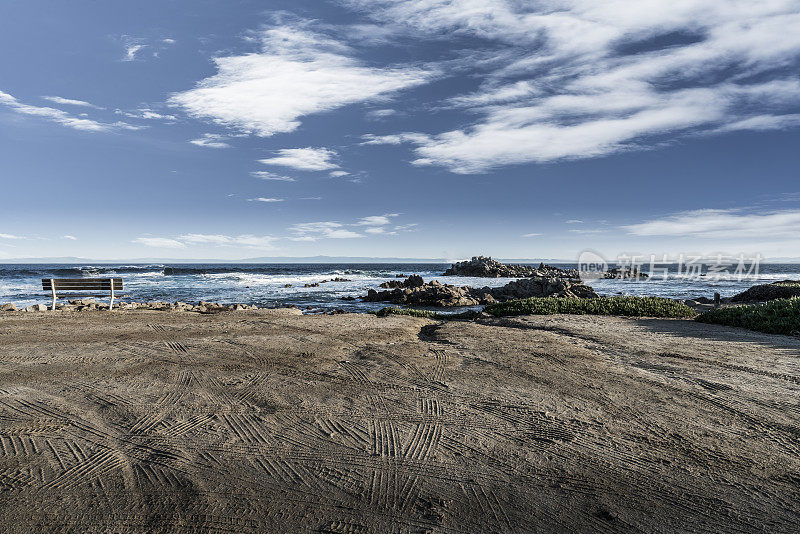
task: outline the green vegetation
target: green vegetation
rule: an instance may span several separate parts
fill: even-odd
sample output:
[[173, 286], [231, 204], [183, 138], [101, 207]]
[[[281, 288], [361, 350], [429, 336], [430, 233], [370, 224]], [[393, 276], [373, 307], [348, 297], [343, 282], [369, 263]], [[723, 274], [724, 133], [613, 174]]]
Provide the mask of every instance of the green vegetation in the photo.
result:
[[404, 309], [396, 307], [386, 307], [372, 313], [380, 317], [385, 317], [391, 315], [402, 315], [441, 320], [464, 319], [472, 319], [478, 317], [481, 313], [472, 310], [460, 313], [442, 313], [428, 310], [408, 309]]
[[699, 315], [695, 320], [705, 323], [739, 327], [767, 333], [776, 334], [797, 335], [800, 331], [800, 297], [775, 300], [762, 304], [714, 309]]
[[640, 297], [624, 296], [586, 299], [580, 298], [557, 298], [553, 297], [520, 299], [487, 306], [484, 311], [496, 317], [534, 314], [539, 315], [563, 314], [615, 315], [634, 317], [654, 317], [683, 318], [695, 315], [694, 311], [684, 304], [670, 299], [655, 297]]

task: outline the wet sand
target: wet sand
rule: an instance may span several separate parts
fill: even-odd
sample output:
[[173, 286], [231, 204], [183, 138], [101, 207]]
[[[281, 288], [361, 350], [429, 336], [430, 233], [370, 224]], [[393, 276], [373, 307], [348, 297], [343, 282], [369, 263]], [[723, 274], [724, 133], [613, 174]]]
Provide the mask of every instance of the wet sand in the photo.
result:
[[1, 531], [152, 532], [185, 531], [253, 532], [744, 532], [790, 532], [800, 521], [800, 340], [678, 320], [572, 316], [528, 317], [445, 323], [408, 317], [378, 318], [370, 315], [304, 316], [261, 310], [203, 315], [181, 312], [2, 313], [0, 319], [0, 522]]

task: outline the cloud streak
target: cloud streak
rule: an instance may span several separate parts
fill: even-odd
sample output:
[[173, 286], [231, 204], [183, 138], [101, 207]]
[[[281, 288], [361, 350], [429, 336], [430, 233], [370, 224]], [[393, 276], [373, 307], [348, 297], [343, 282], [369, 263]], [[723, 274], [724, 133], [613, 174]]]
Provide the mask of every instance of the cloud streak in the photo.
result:
[[477, 91], [448, 98], [446, 104], [479, 117], [469, 125], [432, 135], [411, 132], [365, 137], [364, 144], [410, 144], [415, 146], [415, 166], [437, 165], [462, 174], [486, 172], [501, 166], [594, 157], [651, 147], [690, 134], [717, 134], [736, 130], [793, 128], [800, 124], [795, 110], [800, 103], [800, 86], [796, 77], [785, 70], [800, 60], [800, 15], [796, 1], [684, 0], [673, 2], [649, 0], [598, 2], [591, 0], [534, 3], [509, 0], [409, 0], [401, 3], [387, 0], [345, 0], [341, 2], [394, 29], [394, 33], [432, 40], [467, 35], [499, 48], [488, 74], [477, 73], [484, 81]]
[[174, 94], [170, 99], [170, 103], [183, 109], [192, 116], [211, 120], [218, 124], [233, 127], [263, 137], [293, 131], [299, 127], [301, 117], [328, 111], [352, 104], [374, 101], [405, 89], [427, 83], [435, 74], [429, 70], [412, 66], [372, 67], [354, 57], [355, 51], [341, 42], [310, 29], [306, 25], [286, 26], [264, 29], [256, 35], [260, 48], [254, 53], [214, 58], [218, 73], [199, 82], [195, 88]]
[[256, 249], [272, 249], [277, 238], [267, 235], [260, 236], [249, 234], [244, 234], [236, 236], [232, 236], [221, 234], [207, 234], [191, 233], [181, 235], [177, 237], [141, 237], [134, 239], [133, 243], [155, 248], [184, 249], [190, 246], [221, 247], [240, 247]]
[[272, 181], [295, 182], [295, 178], [290, 177], [282, 175], [275, 174], [267, 171], [253, 171], [249, 174], [256, 178], [268, 181]]
[[729, 239], [763, 239], [766, 235], [770, 238], [785, 238], [796, 240], [800, 239], [800, 210], [785, 210], [757, 213], [745, 213], [739, 210], [705, 209], [678, 213], [673, 215], [636, 224], [623, 226], [630, 234], [638, 236], [661, 236]]
[[338, 157], [337, 151], [325, 148], [319, 148], [307, 147], [305, 148], [283, 149], [277, 151], [278, 155], [274, 157], [258, 160], [261, 164], [270, 165], [283, 166], [305, 171], [322, 171], [336, 169], [340, 166], [333, 161]]
[[0, 105], [4, 105], [13, 111], [20, 114], [29, 116], [38, 117], [77, 130], [95, 132], [103, 132], [117, 130], [137, 130], [142, 128], [122, 122], [108, 123], [104, 123], [81, 117], [75, 117], [64, 111], [50, 107], [43, 107], [24, 104], [11, 95], [0, 91]]
[[231, 148], [230, 144], [224, 141], [227, 137], [216, 134], [207, 133], [199, 138], [190, 140], [189, 143], [202, 147], [220, 149]]
[[57, 96], [43, 96], [42, 99], [61, 105], [67, 105], [97, 109], [106, 109], [85, 101], [65, 98]]

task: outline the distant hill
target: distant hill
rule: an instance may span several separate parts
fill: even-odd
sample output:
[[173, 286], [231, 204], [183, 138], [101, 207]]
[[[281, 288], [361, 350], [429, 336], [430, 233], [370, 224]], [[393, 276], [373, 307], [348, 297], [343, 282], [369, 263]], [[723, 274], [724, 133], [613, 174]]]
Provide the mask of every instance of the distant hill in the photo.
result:
[[[168, 264], [207, 263], [425, 263], [450, 264], [465, 258], [414, 258], [329, 256], [320, 255], [304, 257], [262, 257], [235, 259], [208, 259], [152, 258], [102, 259], [71, 257], [37, 257], [6, 259], [0, 259], [0, 264], [40, 263], [79, 264], [83, 265], [92, 264], [147, 264], [151, 263]], [[550, 263], [573, 263], [569, 260], [545, 259], [499, 259], [506, 263], [533, 263], [537, 264], [541, 262]]]

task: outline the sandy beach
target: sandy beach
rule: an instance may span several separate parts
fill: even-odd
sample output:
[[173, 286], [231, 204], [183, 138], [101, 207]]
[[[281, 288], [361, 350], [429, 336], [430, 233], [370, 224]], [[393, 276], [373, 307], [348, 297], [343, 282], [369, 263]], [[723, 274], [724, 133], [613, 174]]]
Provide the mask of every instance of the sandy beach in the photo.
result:
[[0, 524], [7, 533], [44, 529], [88, 532], [165, 531], [476, 532], [673, 532], [791, 532], [800, 517], [799, 340], [680, 320], [574, 316], [526, 317], [443, 322], [400, 316], [380, 318], [369, 315], [301, 316], [294, 310], [261, 310], [204, 315], [166, 312], [7, 313], [0, 316]]

